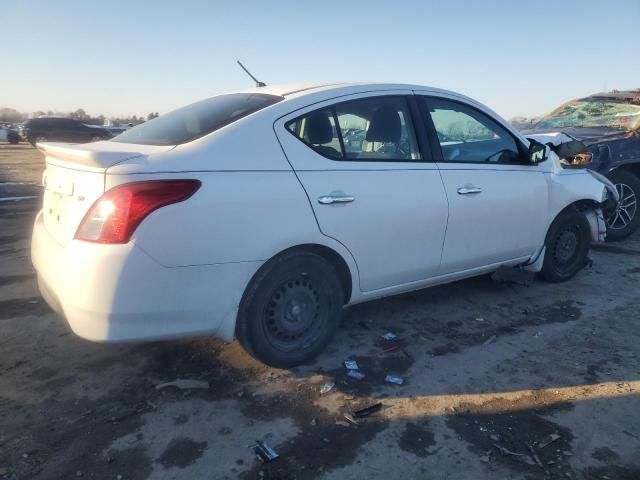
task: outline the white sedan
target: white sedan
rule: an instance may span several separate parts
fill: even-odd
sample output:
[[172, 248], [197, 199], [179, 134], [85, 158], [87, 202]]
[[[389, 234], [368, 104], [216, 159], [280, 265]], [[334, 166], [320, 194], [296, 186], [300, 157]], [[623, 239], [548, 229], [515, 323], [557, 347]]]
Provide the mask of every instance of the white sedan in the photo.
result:
[[548, 145], [525, 138], [486, 106], [456, 93], [422, 86], [379, 84], [269, 86], [216, 96], [168, 113], [106, 141], [80, 145], [45, 143], [37, 145], [46, 155], [44, 204], [35, 221], [31, 252], [42, 295], [79, 336], [95, 341], [149, 340], [212, 334], [229, 341], [235, 338], [255, 357], [272, 366], [289, 367], [308, 360], [324, 349], [338, 326], [343, 306], [495, 271], [503, 265], [539, 271], [544, 279], [555, 282], [570, 279], [584, 266], [591, 241], [603, 241], [606, 230], [601, 207], [616, 192], [608, 180], [584, 169], [566, 169]]

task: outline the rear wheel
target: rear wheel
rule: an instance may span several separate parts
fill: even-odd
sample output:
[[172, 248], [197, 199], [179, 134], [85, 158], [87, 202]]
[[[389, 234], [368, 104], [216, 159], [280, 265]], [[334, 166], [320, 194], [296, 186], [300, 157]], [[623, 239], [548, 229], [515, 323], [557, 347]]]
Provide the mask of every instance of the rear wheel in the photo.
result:
[[13, 133], [10, 133], [7, 138], [8, 142], [11, 144], [18, 144], [20, 140], [20, 138], [17, 134]]
[[550, 282], [562, 282], [570, 279], [585, 266], [589, 249], [591, 235], [589, 223], [584, 214], [575, 209], [569, 209], [559, 214], [550, 227], [545, 242], [545, 256], [543, 266], [540, 274], [543, 279]]
[[101, 140], [105, 139], [103, 137], [98, 135], [95, 135], [91, 137], [91, 142], [103, 141]]
[[640, 196], [640, 179], [634, 173], [624, 170], [615, 170], [609, 177], [618, 192], [620, 199], [615, 209], [609, 215], [607, 219], [607, 240], [614, 241], [624, 239], [634, 232], [640, 224], [640, 216], [637, 203]]
[[236, 330], [239, 342], [252, 356], [270, 366], [282, 368], [293, 367], [311, 359], [323, 350], [335, 332], [339, 324], [344, 300], [342, 287], [335, 269], [323, 258], [315, 254], [306, 252], [290, 252], [277, 257], [261, 268], [249, 285], [241, 303]]

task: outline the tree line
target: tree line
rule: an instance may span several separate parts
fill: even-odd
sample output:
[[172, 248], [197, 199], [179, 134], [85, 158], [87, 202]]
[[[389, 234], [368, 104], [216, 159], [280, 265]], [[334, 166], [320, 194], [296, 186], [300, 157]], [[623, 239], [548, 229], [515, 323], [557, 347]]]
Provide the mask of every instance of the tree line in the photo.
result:
[[73, 118], [88, 124], [99, 125], [103, 125], [107, 119], [115, 124], [131, 124], [136, 125], [155, 118], [159, 116], [158, 112], [152, 112], [144, 116], [139, 116], [135, 115], [124, 117], [110, 117], [108, 118], [103, 115], [94, 116], [87, 113], [84, 109], [80, 108], [72, 112], [57, 112], [50, 110], [45, 111], [41, 110], [29, 113], [21, 112], [15, 109], [9, 108], [0, 108], [0, 122], [15, 123], [20, 123], [30, 118], [36, 118], [42, 116], [57, 116]]

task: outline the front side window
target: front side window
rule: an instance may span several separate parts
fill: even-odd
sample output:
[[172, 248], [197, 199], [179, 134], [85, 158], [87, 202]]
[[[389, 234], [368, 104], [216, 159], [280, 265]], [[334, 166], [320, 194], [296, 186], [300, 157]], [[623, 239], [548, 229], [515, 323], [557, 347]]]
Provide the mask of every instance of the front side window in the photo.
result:
[[312, 112], [287, 123], [287, 129], [305, 143], [319, 153], [331, 159], [357, 161], [406, 161], [421, 160], [407, 103], [404, 97], [372, 97], [365, 99], [344, 102]]
[[515, 163], [521, 161], [521, 156], [518, 144], [513, 136], [503, 127], [489, 116], [473, 108], [462, 103], [436, 98], [423, 99], [431, 116], [442, 152], [443, 160], [451, 162], [490, 163]]
[[283, 100], [283, 97], [264, 94], [238, 94], [221, 95], [197, 102], [165, 114], [130, 129], [112, 139], [113, 142], [151, 145], [177, 145], [197, 139], [244, 117]]

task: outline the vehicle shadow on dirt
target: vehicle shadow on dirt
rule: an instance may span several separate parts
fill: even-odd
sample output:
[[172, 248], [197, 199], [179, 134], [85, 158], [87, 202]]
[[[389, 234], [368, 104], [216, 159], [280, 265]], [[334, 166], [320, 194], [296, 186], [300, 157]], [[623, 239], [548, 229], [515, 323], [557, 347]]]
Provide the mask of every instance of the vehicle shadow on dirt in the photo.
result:
[[[636, 378], [598, 377], [591, 383], [583, 382], [577, 391], [564, 392], [556, 390], [557, 380], [541, 387], [536, 381], [526, 393], [486, 390], [477, 398], [464, 389], [455, 394], [441, 395], [450, 386], [415, 385], [416, 376], [410, 376], [407, 384], [391, 390], [382, 389], [364, 394], [339, 382], [328, 395], [319, 393], [326, 378], [322, 375], [295, 375], [262, 367], [237, 368], [230, 366], [228, 347], [219, 342], [204, 340], [129, 347], [94, 358], [87, 354], [81, 371], [61, 373], [43, 366], [31, 369], [29, 376], [43, 395], [42, 402], [20, 404], [0, 399], [4, 434], [0, 443], [0, 465], [17, 465], [18, 478], [66, 478], [79, 471], [89, 478], [111, 478], [121, 472], [128, 479], [156, 478], [151, 473], [160, 469], [184, 469], [185, 478], [192, 478], [188, 469], [211, 454], [230, 478], [315, 479], [335, 469], [337, 478], [361, 470], [373, 478], [397, 458], [379, 459], [386, 450], [400, 455], [415, 475], [432, 473], [434, 461], [444, 470], [459, 468], [457, 461], [486, 470], [488, 478], [506, 471], [525, 474], [529, 478], [583, 478], [638, 479], [640, 466], [624, 463], [640, 440], [640, 425], [635, 421], [607, 425], [617, 436], [599, 432], [603, 445], [575, 448], [583, 438], [594, 433], [580, 424], [612, 412], [632, 420], [640, 407]], [[229, 458], [218, 458], [215, 449], [261, 424], [268, 425], [278, 419], [291, 419], [298, 430], [290, 437], [266, 435], [281, 457], [267, 466], [253, 459], [248, 451]], [[92, 398], [78, 394], [75, 400], [48, 395], [71, 387], [82, 374], [108, 376], [112, 373], [122, 376], [108, 393]], [[166, 446], [160, 456], [152, 456], [145, 446], [149, 434], [144, 427], [177, 408], [182, 413], [171, 416], [169, 435], [162, 440]], [[195, 379], [208, 382], [208, 389], [155, 388], [160, 384], [178, 379]], [[370, 417], [353, 421], [353, 411], [380, 402], [385, 408]], [[511, 375], [527, 376], [518, 362], [504, 372], [501, 384], [509, 386]], [[232, 401], [232, 408], [242, 413], [241, 421], [217, 411], [217, 405]], [[124, 360], [135, 368], [123, 376], [116, 365]], [[196, 435], [188, 427], [194, 421], [205, 425]], [[128, 437], [125, 448], [112, 449], [113, 442]], [[603, 392], [599, 384], [610, 380], [615, 389]], [[521, 379], [513, 389], [523, 389]]]

